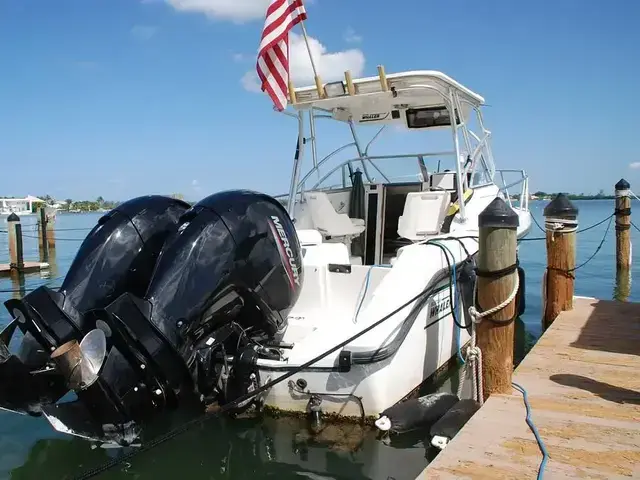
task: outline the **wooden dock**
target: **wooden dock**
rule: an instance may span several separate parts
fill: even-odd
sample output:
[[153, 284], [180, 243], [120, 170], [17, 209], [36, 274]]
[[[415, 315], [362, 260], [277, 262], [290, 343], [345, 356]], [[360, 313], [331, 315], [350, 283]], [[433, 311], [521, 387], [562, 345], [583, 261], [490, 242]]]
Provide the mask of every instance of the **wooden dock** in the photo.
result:
[[[513, 381], [527, 390], [532, 411], [531, 416], [549, 452], [544, 479], [582, 478], [604, 479], [640, 478], [640, 304], [575, 298], [573, 310], [561, 313], [514, 372]], [[542, 456], [535, 438], [525, 421], [526, 413], [522, 395], [514, 389], [510, 395], [493, 395], [419, 477], [431, 479], [535, 479]]]
[[[45, 262], [41, 262], [25, 261], [22, 270], [21, 268], [22, 273], [28, 273], [37, 272], [49, 268], [49, 264]], [[0, 264], [0, 275], [8, 275], [11, 271], [10, 264]]]

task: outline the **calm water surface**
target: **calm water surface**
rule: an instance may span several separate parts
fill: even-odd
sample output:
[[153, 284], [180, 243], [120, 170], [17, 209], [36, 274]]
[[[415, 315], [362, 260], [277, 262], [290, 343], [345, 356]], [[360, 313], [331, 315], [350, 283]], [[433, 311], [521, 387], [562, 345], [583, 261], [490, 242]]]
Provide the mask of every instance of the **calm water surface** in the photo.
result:
[[[395, 438], [389, 446], [378, 441], [372, 431], [364, 434], [357, 427], [331, 428], [320, 438], [310, 438], [301, 422], [290, 419], [234, 420], [214, 419], [98, 477], [108, 479], [194, 478], [211, 479], [254, 479], [258, 478], [299, 479], [415, 479], [435, 453], [425, 447], [425, 438], [420, 434]], [[26, 417], [0, 412], [0, 478], [23, 479], [57, 479], [70, 478], [117, 455], [119, 450], [92, 449], [90, 443], [55, 433], [44, 419]], [[35, 274], [26, 276], [22, 285], [0, 277], [0, 302], [19, 294], [11, 291], [21, 288], [31, 289], [45, 283], [59, 285], [82, 239], [99, 218], [97, 214], [61, 215], [56, 222], [57, 236], [56, 249], [50, 253], [51, 268], [48, 277]], [[533, 345], [540, 334], [541, 298], [541, 280], [545, 265], [544, 242], [531, 241], [520, 244], [520, 260], [526, 271], [526, 312], [516, 325], [517, 346], [516, 355], [521, 356]], [[615, 232], [612, 224], [602, 248], [593, 260], [576, 272], [576, 294], [608, 299], [616, 295], [615, 268]], [[583, 201], [574, 203], [579, 208], [581, 226], [593, 225], [613, 212], [613, 201]], [[578, 236], [578, 264], [588, 259], [597, 248], [606, 230], [606, 223]], [[39, 256], [35, 228], [36, 216], [23, 217], [25, 259], [36, 260]], [[639, 290], [628, 284], [618, 293], [632, 301], [640, 301]], [[8, 261], [7, 235], [0, 233], [0, 264]], [[545, 202], [531, 202], [532, 213], [541, 224]], [[453, 391], [456, 382], [454, 373], [435, 388]], [[0, 305], [0, 325], [5, 325], [10, 317]], [[535, 227], [529, 237], [541, 237], [541, 232]], [[637, 231], [631, 230], [634, 241], [639, 238]], [[2, 223], [0, 230], [6, 230], [6, 224]], [[632, 278], [638, 273], [635, 265]]]

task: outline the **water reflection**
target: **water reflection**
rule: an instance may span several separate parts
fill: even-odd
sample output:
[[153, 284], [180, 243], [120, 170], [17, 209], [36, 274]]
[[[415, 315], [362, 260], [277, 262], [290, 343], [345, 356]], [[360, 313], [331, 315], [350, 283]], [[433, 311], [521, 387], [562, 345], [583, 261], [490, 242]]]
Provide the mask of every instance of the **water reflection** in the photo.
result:
[[[242, 478], [315, 479], [363, 479], [416, 478], [434, 452], [424, 447], [424, 432], [409, 436], [396, 437], [389, 446], [378, 440], [373, 430], [356, 425], [327, 425], [319, 436], [309, 435], [305, 420], [290, 418], [267, 418], [250, 419], [216, 418], [178, 437], [132, 459], [103, 474], [99, 478], [116, 479], [178, 478], [186, 474], [191, 478], [238, 479]], [[32, 448], [24, 464], [11, 472], [11, 479], [41, 478], [46, 471], [47, 478], [68, 479], [104, 463], [114, 456], [121, 455], [123, 451], [92, 448], [88, 442], [73, 438], [38, 440]]]
[[613, 297], [615, 300], [627, 302], [629, 298], [631, 290], [631, 278], [632, 278], [630, 269], [618, 269], [616, 272], [616, 280], [613, 291]]
[[26, 294], [26, 290], [25, 273], [15, 270], [10, 271], [11, 286], [12, 294], [13, 298], [18, 299], [22, 298]]

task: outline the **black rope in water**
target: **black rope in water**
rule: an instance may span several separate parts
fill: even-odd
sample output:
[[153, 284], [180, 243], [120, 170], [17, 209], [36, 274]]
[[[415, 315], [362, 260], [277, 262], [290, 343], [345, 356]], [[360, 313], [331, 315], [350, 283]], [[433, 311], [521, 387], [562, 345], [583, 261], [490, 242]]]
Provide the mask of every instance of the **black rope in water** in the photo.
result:
[[56, 228], [52, 231], [58, 232], [61, 231], [88, 231], [92, 229], [94, 227], [85, 227], [81, 228]]
[[55, 282], [64, 277], [60, 276], [55, 278], [48, 282], [43, 283], [32, 287], [24, 288], [10, 289], [0, 290], [0, 293], [27, 293], [35, 290], [41, 287], [45, 286], [52, 289], [57, 289], [62, 285], [51, 285]]
[[[85, 240], [85, 238], [64, 238], [54, 237], [56, 238], [52, 240], [59, 241], [74, 241], [81, 242]], [[42, 237], [38, 236], [26, 235], [23, 232], [22, 238], [28, 238], [39, 239]]]

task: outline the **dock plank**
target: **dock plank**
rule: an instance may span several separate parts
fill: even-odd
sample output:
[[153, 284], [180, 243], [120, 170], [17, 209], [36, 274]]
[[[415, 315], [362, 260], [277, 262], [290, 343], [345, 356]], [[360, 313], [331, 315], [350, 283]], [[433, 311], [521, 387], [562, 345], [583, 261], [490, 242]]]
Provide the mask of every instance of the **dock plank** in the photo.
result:
[[[45, 262], [24, 261], [23, 273], [36, 272], [45, 269], [49, 268], [49, 264]], [[10, 264], [2, 263], [4, 264], [0, 264], [0, 274], [7, 274], [11, 273], [11, 269]]]
[[[576, 298], [573, 311], [562, 313], [539, 340], [514, 373], [513, 381], [527, 389], [534, 421], [546, 445], [550, 457], [545, 472], [546, 479], [586, 478], [595, 479], [620, 479], [640, 476], [640, 304]], [[526, 411], [521, 394], [514, 389], [511, 394], [492, 396], [451, 442], [424, 471], [419, 478], [440, 479], [535, 479], [542, 456], [534, 436], [525, 421]]]

